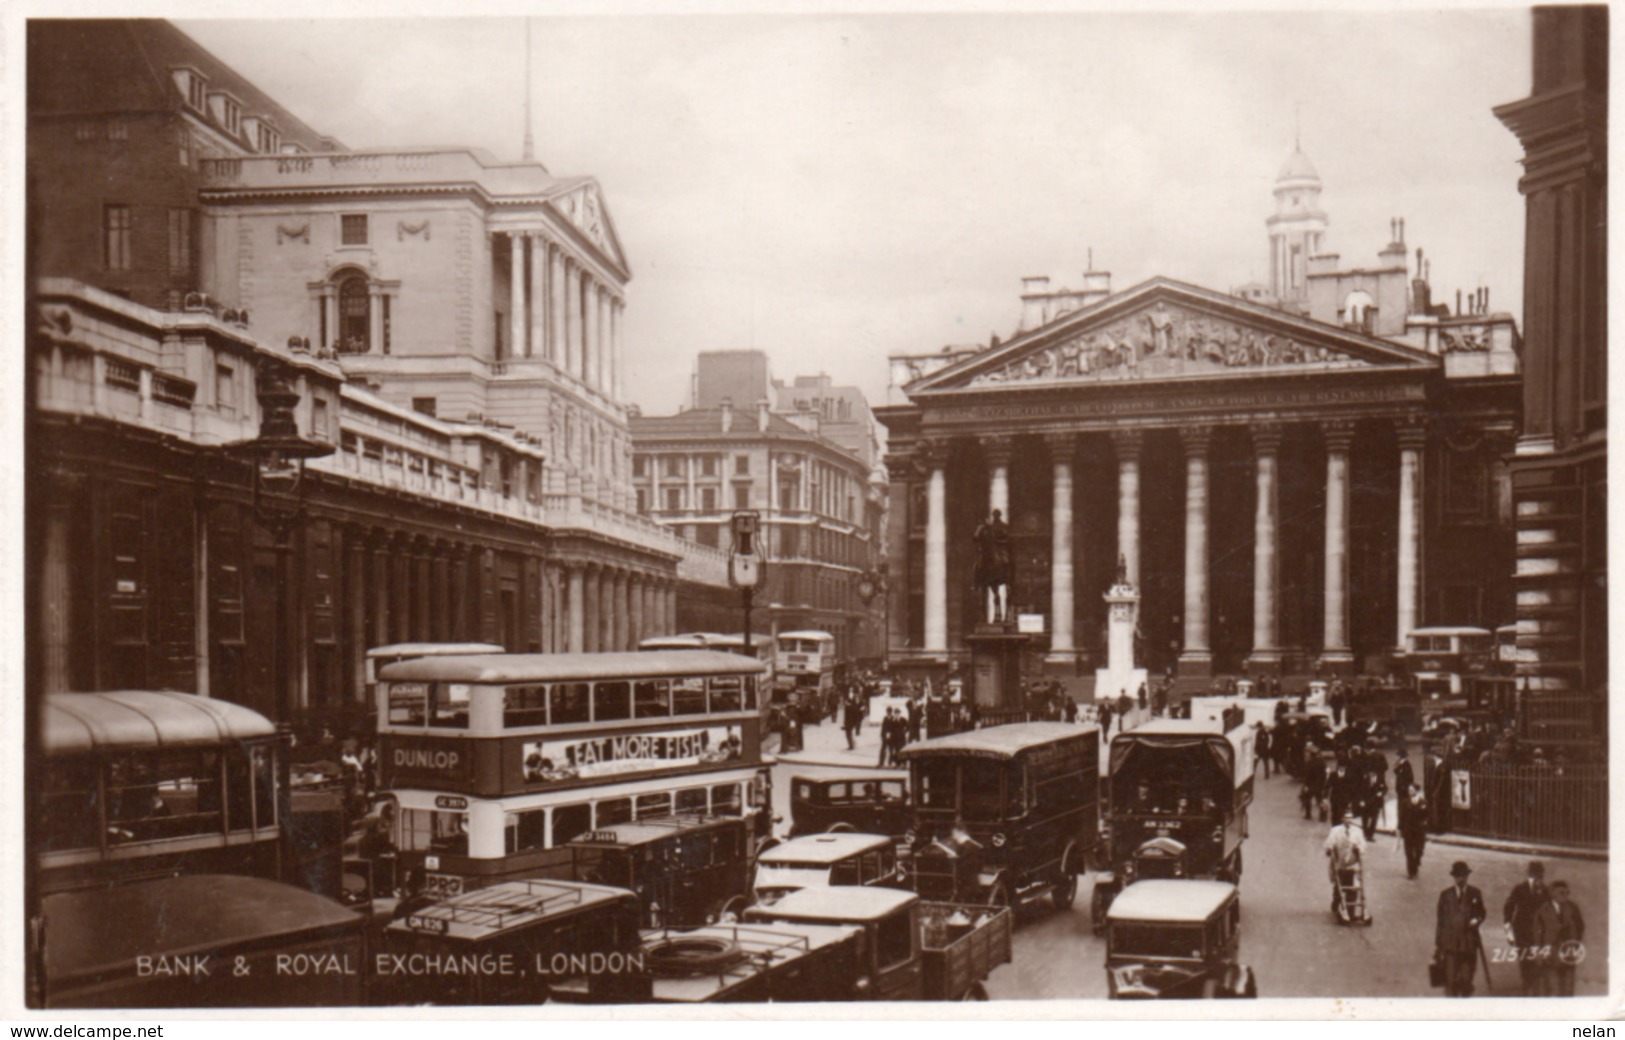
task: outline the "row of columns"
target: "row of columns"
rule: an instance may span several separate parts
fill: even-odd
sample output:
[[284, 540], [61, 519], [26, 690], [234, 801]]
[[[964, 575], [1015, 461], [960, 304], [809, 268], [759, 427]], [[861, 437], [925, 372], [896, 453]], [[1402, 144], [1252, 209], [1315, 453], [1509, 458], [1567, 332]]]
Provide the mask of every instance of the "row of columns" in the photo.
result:
[[[1281, 660], [1278, 605], [1279, 453], [1283, 430], [1277, 425], [1250, 426], [1256, 465], [1253, 598], [1253, 661], [1266, 665]], [[1321, 427], [1326, 447], [1326, 496], [1323, 661], [1331, 665], [1352, 662], [1348, 618], [1349, 449], [1355, 432], [1351, 422], [1328, 422]], [[1184, 649], [1180, 661], [1198, 665], [1210, 663], [1209, 624], [1208, 451], [1212, 427], [1196, 426], [1181, 429], [1186, 466]], [[1070, 433], [1047, 435], [1053, 470], [1051, 581], [1052, 655], [1072, 654], [1075, 616], [1072, 459], [1076, 441]], [[1397, 620], [1394, 646], [1401, 646], [1418, 617], [1420, 542], [1420, 471], [1425, 432], [1419, 425], [1405, 425], [1399, 431], [1400, 462], [1397, 537]], [[924, 449], [920, 458], [927, 474], [924, 640], [927, 651], [947, 650], [947, 595], [946, 455], [939, 445]], [[1140, 586], [1140, 430], [1112, 432], [1118, 465], [1118, 546], [1130, 584]], [[989, 509], [1009, 514], [1008, 465], [1013, 446], [1012, 438], [995, 436], [982, 441], [989, 478]]]
[[510, 274], [510, 329], [511, 357], [544, 359], [618, 401], [624, 394], [624, 356], [622, 332], [624, 301], [586, 266], [569, 255], [557, 241], [538, 231], [508, 231]]
[[642, 640], [676, 632], [676, 582], [671, 578], [607, 565], [574, 563], [564, 565], [565, 635], [561, 651], [583, 653], [634, 650]]

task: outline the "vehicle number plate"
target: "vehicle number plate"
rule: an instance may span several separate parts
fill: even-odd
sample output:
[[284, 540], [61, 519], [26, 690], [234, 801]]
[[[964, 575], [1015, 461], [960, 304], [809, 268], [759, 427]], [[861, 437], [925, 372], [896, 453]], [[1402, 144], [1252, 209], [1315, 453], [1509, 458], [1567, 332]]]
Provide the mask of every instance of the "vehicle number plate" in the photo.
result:
[[406, 924], [412, 930], [444, 935], [447, 931], [448, 921], [443, 918], [436, 918], [419, 915], [409, 915]]

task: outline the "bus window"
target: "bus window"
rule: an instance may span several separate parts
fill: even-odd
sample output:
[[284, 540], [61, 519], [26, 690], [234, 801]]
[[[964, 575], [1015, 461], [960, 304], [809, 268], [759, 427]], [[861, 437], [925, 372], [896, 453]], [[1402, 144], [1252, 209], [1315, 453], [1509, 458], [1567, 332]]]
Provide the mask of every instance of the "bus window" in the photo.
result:
[[587, 803], [556, 806], [552, 810], [552, 847], [562, 847], [575, 837], [592, 829], [592, 806]]
[[41, 797], [41, 816], [52, 824], [44, 829], [44, 851], [100, 847], [99, 766], [94, 760], [52, 761], [47, 769]]
[[922, 809], [955, 809], [957, 770], [953, 761], [928, 761], [920, 762], [917, 768], [918, 784], [918, 804]]
[[631, 799], [627, 798], [607, 799], [597, 803], [595, 825], [598, 830], [621, 823], [630, 822], [633, 818], [633, 812]]
[[521, 686], [512, 686], [504, 688], [504, 711], [503, 722], [505, 727], [540, 726], [548, 723], [548, 687], [544, 684]]
[[555, 725], [574, 723], [585, 723], [590, 721], [589, 702], [589, 685], [585, 683], [557, 683], [550, 688], [550, 724]]
[[742, 814], [742, 799], [740, 785], [736, 784], [715, 785], [712, 789], [712, 814], [722, 816], [738, 816]]
[[673, 685], [673, 715], [705, 714], [706, 710], [705, 680], [701, 678], [674, 680]]
[[400, 847], [404, 851], [422, 851], [453, 855], [467, 855], [467, 814], [463, 812], [415, 809], [403, 809], [400, 814], [402, 839]]
[[896, 913], [881, 920], [877, 927], [876, 950], [879, 969], [884, 970], [907, 961], [913, 954], [914, 921], [911, 913]]
[[655, 792], [638, 795], [636, 801], [636, 819], [642, 819], [653, 816], [671, 815], [672, 797], [671, 792]]
[[546, 809], [538, 809], [506, 814], [506, 850], [508, 854], [546, 849]]
[[637, 681], [634, 686], [634, 716], [640, 719], [666, 717], [670, 715], [669, 693], [667, 679]]
[[262, 745], [251, 748], [251, 766], [253, 773], [253, 781], [255, 816], [254, 827], [259, 828], [276, 826], [278, 822], [276, 807], [278, 800], [277, 779], [271, 747]]
[[428, 685], [424, 683], [412, 682], [397, 682], [388, 684], [389, 712], [389, 720], [392, 725], [409, 725], [420, 726], [424, 724], [427, 717]]
[[593, 691], [593, 717], [595, 721], [617, 721], [631, 718], [630, 691], [629, 684], [623, 680], [616, 682], [600, 682], [595, 685]]
[[469, 713], [469, 687], [464, 683], [437, 683], [432, 688], [430, 725], [466, 729], [468, 725]]
[[680, 789], [676, 793], [676, 808], [678, 813], [695, 813], [702, 814], [706, 813], [708, 805], [708, 793], [705, 787]]
[[742, 710], [742, 677], [736, 676], [712, 677], [710, 681], [710, 712], [734, 712]]
[[744, 693], [744, 709], [752, 711], [758, 709], [757, 691], [758, 677], [753, 675], [742, 677]]

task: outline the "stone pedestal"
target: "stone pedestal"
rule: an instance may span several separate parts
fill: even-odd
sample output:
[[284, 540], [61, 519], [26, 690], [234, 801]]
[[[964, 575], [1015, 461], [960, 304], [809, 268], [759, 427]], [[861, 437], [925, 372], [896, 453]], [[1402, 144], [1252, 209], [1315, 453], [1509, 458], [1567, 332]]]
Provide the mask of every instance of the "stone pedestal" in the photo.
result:
[[1014, 625], [981, 625], [965, 639], [971, 650], [970, 693], [977, 708], [982, 711], [1012, 710], [1024, 707], [1021, 696], [1022, 656], [1029, 644], [1030, 637], [1016, 631]]
[[1096, 670], [1095, 698], [1097, 702], [1109, 697], [1114, 698], [1125, 692], [1131, 698], [1136, 697], [1141, 684], [1148, 684], [1147, 669], [1135, 667], [1134, 654], [1134, 633], [1137, 619], [1138, 593], [1134, 586], [1125, 582], [1112, 586], [1104, 597], [1109, 607], [1107, 667]]

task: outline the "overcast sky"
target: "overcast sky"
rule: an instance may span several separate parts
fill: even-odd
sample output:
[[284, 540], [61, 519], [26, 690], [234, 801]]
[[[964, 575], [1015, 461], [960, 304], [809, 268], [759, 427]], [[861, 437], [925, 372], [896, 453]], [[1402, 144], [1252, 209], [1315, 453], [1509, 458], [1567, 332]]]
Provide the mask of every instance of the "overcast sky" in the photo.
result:
[[[681, 408], [698, 351], [760, 347], [781, 379], [821, 370], [883, 401], [889, 354], [928, 351], [1014, 332], [1021, 276], [1042, 274], [1076, 286], [1090, 250], [1119, 290], [1160, 274], [1220, 290], [1268, 277], [1265, 227], [1274, 177], [1293, 147], [1295, 129], [1325, 183], [1326, 245], [1348, 264], [1372, 264], [1393, 216], [1406, 217], [1408, 245], [1426, 249], [1437, 299], [1486, 284], [1493, 308], [1521, 312], [1523, 205], [1518, 189], [1520, 146], [1489, 109], [1529, 95], [1529, 13], [1520, 9], [1436, 12], [1349, 10], [1327, 13], [719, 15], [531, 18], [537, 156], [554, 174], [596, 176], [634, 273], [628, 291], [629, 398], [654, 415]], [[414, 20], [180, 21], [186, 30], [315, 128], [357, 148], [457, 143], [516, 160], [523, 140], [525, 22], [517, 18]]]

